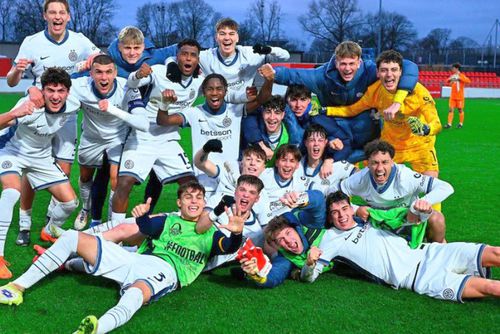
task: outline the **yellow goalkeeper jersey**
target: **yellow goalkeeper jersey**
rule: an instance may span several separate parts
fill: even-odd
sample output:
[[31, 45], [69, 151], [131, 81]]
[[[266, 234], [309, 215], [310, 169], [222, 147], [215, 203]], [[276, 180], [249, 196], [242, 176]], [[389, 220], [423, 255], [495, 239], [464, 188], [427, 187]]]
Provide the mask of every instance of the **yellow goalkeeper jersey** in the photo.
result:
[[[421, 149], [423, 146], [434, 147], [435, 135], [441, 131], [442, 127], [437, 112], [434, 101], [428, 90], [418, 82], [412, 93], [406, 97], [398, 112], [393, 120], [384, 120], [384, 124], [381, 133], [381, 139], [386, 141], [393, 145], [396, 150], [409, 150], [417, 148]], [[349, 106], [331, 107], [327, 107], [327, 116], [353, 117], [366, 110], [371, 108], [375, 108], [380, 112], [386, 109], [393, 103], [395, 94], [387, 91], [383, 86], [380, 81], [378, 81], [369, 86], [363, 97], [354, 104]], [[412, 134], [408, 121], [409, 116], [417, 117], [431, 128], [428, 136], [420, 136]]]

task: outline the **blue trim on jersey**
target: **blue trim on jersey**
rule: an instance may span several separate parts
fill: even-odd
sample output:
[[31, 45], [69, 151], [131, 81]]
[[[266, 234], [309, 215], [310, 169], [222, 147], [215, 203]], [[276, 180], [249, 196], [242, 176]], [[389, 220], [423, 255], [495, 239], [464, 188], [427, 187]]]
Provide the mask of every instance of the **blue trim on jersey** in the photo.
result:
[[315, 169], [312, 174], [308, 174], [307, 171], [307, 156], [306, 159], [302, 160], [304, 161], [302, 162], [304, 175], [310, 177], [314, 177], [319, 173], [321, 168], [323, 164], [323, 162], [322, 158], [319, 164]]
[[131, 112], [133, 109], [138, 108], [145, 108], [145, 104], [143, 100], [141, 99], [137, 99], [128, 102], [128, 112]]
[[117, 82], [116, 77], [113, 81], [113, 88], [108, 94], [104, 95], [103, 95], [99, 92], [95, 86], [95, 83], [92, 79], [91, 85], [91, 89], [93, 93], [97, 98], [102, 99], [108, 99], [112, 96], [113, 96], [116, 91], [117, 87]]
[[211, 115], [219, 115], [223, 114], [226, 110], [226, 103], [224, 100], [219, 110], [214, 111], [214, 110], [210, 108], [206, 102], [202, 105], [203, 110], [204, 110]]
[[[146, 305], [159, 300], [159, 299], [167, 294], [172, 292], [176, 290], [178, 285], [177, 282], [175, 282], [150, 297], [150, 301], [146, 303]], [[141, 279], [136, 281], [143, 281], [147, 283], [150, 287], [152, 292], [154, 292], [154, 290], [150, 284], [150, 283], [144, 280]], [[175, 267], [174, 270], [175, 272]]]
[[191, 75], [190, 77], [190, 81], [185, 85], [182, 84], [182, 80], [178, 83], [185, 89], [189, 87], [193, 81], [193, 77]]
[[139, 177], [136, 173], [130, 172], [124, 172], [120, 171], [118, 175], [121, 176], [131, 176], [135, 178], [138, 182], [143, 183], [144, 181], [143, 179]]
[[428, 184], [426, 192], [427, 195], [432, 189], [432, 186], [434, 181], [434, 177], [428, 177], [430, 178]]
[[8, 132], [1, 136], [0, 137], [0, 149], [3, 149], [5, 146], [10, 140], [14, 136], [18, 126], [17, 125], [17, 119], [15, 119], [16, 125], [10, 126]]
[[66, 183], [64, 182], [69, 182], [68, 178], [64, 179], [48, 183], [42, 185], [37, 187], [34, 187], [33, 190], [36, 191], [45, 189], [57, 184]]
[[391, 169], [391, 171], [387, 181], [381, 188], [378, 188], [378, 186], [373, 177], [371, 173], [370, 171], [369, 174], [369, 175], [371, 183], [374, 189], [380, 194], [385, 192], [389, 187], [392, 183], [395, 177], [397, 168], [395, 164], [393, 164], [393, 166]]
[[189, 127], [190, 125], [187, 119], [183, 113], [181, 112], [177, 114], [181, 116], [183, 120], [181, 126], [182, 128]]
[[69, 37], [69, 33], [68, 29], [66, 29], [64, 38], [63, 39], [61, 42], [58, 42], [51, 37], [48, 31], [48, 29], [47, 27], [44, 31], [44, 34], [47, 39], [52, 43], [56, 45], [61, 45], [66, 42]]
[[93, 269], [89, 268], [92, 266], [90, 264], [85, 261], [84, 260], [84, 265], [87, 273], [91, 274], [95, 274], [97, 271], [101, 263], [102, 255], [102, 241], [99, 237], [95, 236], [94, 237], [96, 238], [97, 242], [97, 252], [95, 264], [94, 263]]
[[[276, 182], [279, 187], [282, 188], [288, 187], [293, 180], [293, 175], [292, 177], [289, 181], [282, 180], [277, 171], [277, 169], [278, 168], [274, 167], [274, 171], [273, 175]], [[286, 183], [282, 185], [281, 182], [286, 182]]]
[[9, 174], [17, 174], [20, 178], [21, 176], [21, 174], [19, 172], [15, 171], [10, 170], [12, 171], [7, 171], [0, 173], [0, 177], [1, 176]]
[[51, 111], [46, 107], [44, 108], [44, 112], [50, 114], [60, 114], [65, 112], [66, 110], [66, 102], [65, 102], [61, 109], [59, 111], [55, 112]]
[[477, 269], [481, 277], [486, 278], [488, 278], [488, 273], [483, 271], [487, 271], [482, 269], [486, 269], [481, 266], [481, 261], [482, 255], [486, 247], [486, 245], [484, 244], [482, 244], [479, 250], [477, 255], [476, 262]]
[[465, 275], [467, 276], [463, 279], [457, 292], [457, 301], [463, 303], [462, 297], [463, 293], [463, 291], [467, 282], [472, 276], [470, 275]]
[[220, 167], [217, 165], [216, 164], [217, 171], [215, 175], [213, 176], [208, 176], [211, 178], [216, 179], [220, 174]]
[[194, 176], [193, 172], [186, 172], [184, 173], [178, 174], [174, 176], [165, 178], [166, 179], [160, 180], [160, 182], [163, 186], [164, 185], [169, 182], [176, 180], [182, 177], [189, 176]]
[[357, 264], [357, 263], [347, 258], [340, 256], [333, 258], [334, 263], [339, 262], [343, 263], [347, 265], [356, 271], [362, 274], [370, 280], [381, 285], [391, 286], [393, 285], [389, 284], [382, 279], [375, 275], [371, 273]]
[[235, 55], [233, 60], [228, 64], [225, 63], [224, 59], [220, 53], [219, 50], [218, 46], [216, 49], [216, 51], [218, 60], [225, 66], [229, 67], [233, 65], [237, 62], [239, 55], [239, 50], [237, 49], [235, 49]]
[[[251, 209], [251, 215], [244, 223], [245, 226], [249, 226], [253, 225], [257, 222], [256, 217], [256, 215], [253, 209]], [[250, 221], [250, 217], [253, 217], [252, 221], [251, 219]]]

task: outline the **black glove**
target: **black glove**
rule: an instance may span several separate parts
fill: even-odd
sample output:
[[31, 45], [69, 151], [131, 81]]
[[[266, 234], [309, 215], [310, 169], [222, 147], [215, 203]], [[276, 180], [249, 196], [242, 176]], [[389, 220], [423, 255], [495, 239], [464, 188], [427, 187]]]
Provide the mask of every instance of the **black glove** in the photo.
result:
[[255, 44], [253, 47], [253, 52], [258, 54], [265, 55], [266, 55], [271, 53], [272, 49], [270, 46], [259, 44]]
[[219, 216], [224, 212], [225, 212], [225, 207], [231, 208], [231, 207], [235, 202], [234, 197], [233, 197], [229, 195], [224, 195], [220, 202], [218, 204], [213, 210], [214, 214], [218, 217]]
[[181, 76], [182, 74], [178, 65], [175, 61], [173, 61], [169, 63], [168, 62], [167, 67], [166, 76], [169, 80], [173, 82], [180, 83], [181, 81]]
[[222, 147], [222, 142], [218, 139], [209, 139], [204, 145], [202, 149], [206, 153], [214, 152], [221, 153], [223, 152]]

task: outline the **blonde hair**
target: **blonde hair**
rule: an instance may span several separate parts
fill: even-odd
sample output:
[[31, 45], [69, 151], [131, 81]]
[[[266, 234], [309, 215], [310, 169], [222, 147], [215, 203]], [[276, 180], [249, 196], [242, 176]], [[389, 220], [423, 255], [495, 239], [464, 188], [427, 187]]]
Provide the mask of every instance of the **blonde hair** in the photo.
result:
[[123, 44], [143, 44], [144, 42], [144, 36], [141, 30], [134, 26], [125, 26], [120, 32], [118, 36], [118, 41]]
[[359, 44], [355, 42], [351, 41], [345, 41], [341, 43], [335, 48], [335, 56], [337, 59], [342, 58], [361, 58], [362, 50]]

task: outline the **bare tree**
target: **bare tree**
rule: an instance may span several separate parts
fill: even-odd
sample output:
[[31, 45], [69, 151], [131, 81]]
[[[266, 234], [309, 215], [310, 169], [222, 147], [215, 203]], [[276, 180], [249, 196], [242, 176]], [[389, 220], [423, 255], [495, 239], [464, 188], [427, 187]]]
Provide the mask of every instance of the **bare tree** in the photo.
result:
[[360, 21], [357, 14], [359, 12], [356, 0], [314, 0], [309, 3], [309, 8], [307, 13], [299, 17], [299, 21], [303, 29], [314, 37], [317, 44], [322, 42], [326, 45], [321, 49], [328, 49], [332, 50], [339, 43], [347, 39], [356, 39]]
[[13, 18], [12, 3], [8, 0], [0, 0], [0, 25], [1, 37], [1, 41], [8, 41], [12, 40], [13, 36], [13, 31], [12, 26], [13, 22]]
[[22, 41], [26, 36], [31, 35], [35, 33], [45, 29], [45, 22], [43, 18], [43, 0], [19, 0], [13, 10], [16, 14], [16, 17], [14, 21], [15, 39], [17, 41]]
[[365, 17], [366, 23], [364, 26], [364, 31], [359, 38], [363, 41], [363, 47], [376, 47], [377, 43], [379, 28], [381, 25], [382, 29], [381, 35], [382, 39], [381, 50], [396, 49], [402, 51], [409, 49], [415, 42], [417, 35], [416, 29], [406, 16], [393, 12], [382, 12], [382, 16], [369, 14]]
[[115, 8], [116, 6], [114, 0], [80, 0], [78, 1], [71, 1], [70, 6], [71, 16], [72, 18], [69, 24], [70, 29], [82, 33], [96, 44], [107, 44], [116, 34], [117, 28], [112, 25], [111, 22], [114, 16]]
[[172, 4], [164, 2], [157, 3], [148, 3], [138, 8], [136, 16], [138, 28], [147, 36], [150, 37], [154, 44], [158, 47], [162, 47], [173, 44], [179, 39], [175, 24], [175, 18], [176, 14], [172, 9]]
[[461, 36], [455, 39], [449, 43], [448, 47], [450, 48], [448, 49], [454, 49], [473, 48], [478, 48], [480, 47], [479, 43], [469, 37]]
[[252, 32], [252, 38], [254, 43], [259, 42], [264, 44], [268, 44], [274, 41], [275, 42], [279, 40], [281, 35], [280, 28], [280, 19], [282, 16], [281, 7], [276, 0], [257, 0], [249, 6], [247, 13], [247, 18], [244, 23], [248, 30]]
[[176, 16], [176, 25], [180, 38], [190, 38], [198, 40], [202, 44], [207, 44], [206, 41], [211, 40], [214, 33], [213, 23], [213, 19], [216, 14], [212, 7], [202, 0], [186, 0], [173, 3], [173, 10]]
[[418, 42], [419, 47], [427, 51], [437, 52], [440, 54], [444, 53], [449, 44], [450, 40], [451, 30], [442, 28], [435, 28], [429, 32], [429, 34]]

